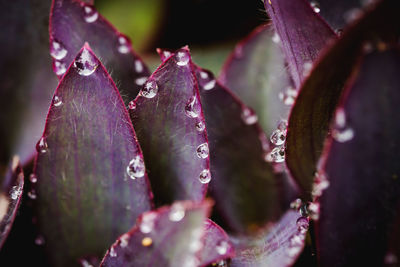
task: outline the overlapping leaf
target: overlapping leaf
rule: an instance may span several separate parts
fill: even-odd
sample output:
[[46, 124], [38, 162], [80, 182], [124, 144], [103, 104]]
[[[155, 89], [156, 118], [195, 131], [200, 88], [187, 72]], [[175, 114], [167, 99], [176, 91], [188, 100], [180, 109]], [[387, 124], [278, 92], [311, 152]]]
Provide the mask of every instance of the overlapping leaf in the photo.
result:
[[192, 64], [188, 48], [183, 48], [165, 60], [162, 64], [150, 77], [135, 100], [130, 105], [130, 114], [143, 151], [155, 197], [156, 205], [171, 203], [175, 200], [183, 200], [188, 199], [198, 201], [204, 198], [210, 178], [209, 163], [209, 151], [204, 119], [197, 83], [192, 68]]
[[6, 173], [4, 174], [0, 193], [0, 248], [2, 247], [10, 231], [22, 198], [22, 193], [24, 186], [24, 177], [22, 169], [20, 165], [19, 159], [16, 155], [12, 161]]
[[100, 266], [109, 267], [114, 267], [124, 266], [128, 267], [141, 266], [198, 266], [200, 263], [197, 255], [202, 248], [202, 237], [204, 233], [204, 223], [209, 213], [212, 204], [208, 201], [198, 204], [188, 201], [184, 202], [176, 202], [171, 206], [159, 208], [158, 210], [145, 213], [138, 219], [137, 225], [128, 232], [120, 237], [107, 252]]
[[77, 264], [78, 258], [88, 255], [102, 255], [107, 247], [121, 234], [129, 229], [138, 215], [151, 208], [151, 195], [141, 151], [128, 115], [117, 89], [108, 73], [86, 43], [64, 76], [55, 92], [43, 135], [37, 145], [38, 153], [35, 169], [38, 179], [37, 194], [38, 220], [40, 228], [46, 241], [45, 245], [52, 263], [58, 266], [72, 266]]
[[375, 8], [366, 13], [364, 17], [346, 31], [342, 36], [317, 63], [309, 78], [305, 81], [290, 115], [287, 139], [286, 162], [295, 179], [303, 190], [305, 198], [311, 198], [312, 185], [317, 163], [321, 154], [323, 143], [328, 132], [329, 123], [336, 106], [345, 82], [352, 71], [364, 44], [367, 49], [375, 43], [381, 44], [385, 40], [397, 40], [400, 32], [400, 23], [396, 10], [400, 10], [400, 2], [395, 0], [388, 0], [377, 4]]
[[399, 47], [382, 52], [377, 51], [367, 55], [361, 64], [361, 69], [354, 76], [352, 81], [347, 89], [342, 102], [336, 111], [336, 118], [332, 133], [333, 138], [326, 147], [324, 166], [325, 173], [330, 182], [330, 186], [321, 197], [321, 216], [317, 232], [321, 266], [352, 266], [356, 265], [373, 266], [383, 266], [385, 255], [394, 252], [388, 250], [389, 242], [393, 237], [393, 229], [399, 228], [398, 222], [400, 198], [400, 167], [396, 160], [400, 157], [400, 128], [396, 122], [400, 120], [398, 105], [400, 98], [400, 52]]
[[326, 46], [327, 42], [335, 38], [335, 34], [325, 22], [318, 16], [307, 2], [303, 0], [265, 0], [265, 7], [268, 14], [272, 20], [275, 28], [282, 41], [282, 45], [294, 84], [298, 88], [310, 70], [312, 63], [317, 57], [322, 48]]
[[135, 97], [149, 75], [149, 72], [146, 66], [133, 50], [129, 39], [120, 33], [103, 17], [98, 13], [94, 7], [81, 1], [67, 0], [53, 0], [49, 30], [50, 32], [50, 50], [53, 57], [53, 68], [56, 74], [61, 77], [74, 58], [76, 54], [86, 41], [88, 42], [110, 72], [114, 80], [117, 84], [121, 94], [126, 102]]

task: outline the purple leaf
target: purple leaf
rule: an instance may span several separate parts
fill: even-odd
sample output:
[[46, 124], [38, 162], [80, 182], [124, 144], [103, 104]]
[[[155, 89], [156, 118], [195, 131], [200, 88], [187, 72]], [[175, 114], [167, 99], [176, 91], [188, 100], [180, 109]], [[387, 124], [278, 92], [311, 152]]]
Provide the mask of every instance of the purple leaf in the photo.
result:
[[150, 77], [135, 100], [130, 105], [130, 112], [144, 155], [149, 172], [149, 176], [154, 192], [156, 205], [160, 205], [178, 200], [193, 200], [198, 201], [203, 200], [207, 189], [207, 185], [211, 178], [209, 170], [209, 152], [207, 136], [197, 83], [193, 71], [192, 63], [188, 48], [182, 48], [166, 60]]
[[126, 109], [116, 87], [108, 73], [86, 43], [63, 77], [54, 95], [47, 119], [43, 136], [37, 144], [38, 154], [36, 160], [35, 172], [38, 180], [37, 189], [38, 223], [46, 241], [46, 247], [52, 263], [61, 266], [72, 266], [81, 256], [102, 254], [109, 244], [115, 240], [118, 235], [129, 229], [138, 215], [151, 208], [151, 195], [141, 151]]
[[202, 247], [203, 226], [211, 207], [211, 201], [206, 201], [199, 203], [195, 203], [188, 201], [183, 202], [175, 202], [172, 206], [166, 207], [162, 207], [157, 210], [145, 213], [138, 219], [136, 226], [132, 228], [129, 232], [123, 235], [114, 243], [105, 256], [100, 266], [109, 267], [116, 266], [122, 266], [127, 267], [132, 266], [198, 266], [199, 260], [197, 255]]
[[234, 256], [234, 250], [232, 245], [229, 240], [228, 236], [223, 229], [214, 222], [209, 219], [205, 221], [204, 227], [205, 225], [205, 230], [203, 242], [204, 242], [203, 247], [201, 251], [200, 264], [201, 266], [205, 266], [213, 263], [218, 262], [225, 260]]
[[295, 97], [297, 93], [291, 85], [290, 78], [287, 73], [283, 54], [279, 45], [280, 42], [279, 37], [274, 31], [270, 25], [262, 25], [254, 30], [251, 34], [238, 44], [226, 62], [219, 78], [220, 82], [239, 96], [246, 104], [254, 109], [258, 115], [259, 123], [268, 134], [272, 134], [277, 127], [279, 120], [288, 118], [290, 107], [294, 102]]
[[396, 122], [400, 121], [400, 114], [398, 110], [398, 104], [400, 100], [400, 52], [399, 47], [385, 51], [376, 51], [367, 55], [362, 61], [360, 70], [354, 74], [337, 109], [334, 124], [331, 130], [333, 139], [327, 143], [322, 163], [324, 172], [330, 182], [330, 186], [321, 197], [321, 210], [320, 221], [317, 228], [320, 261], [322, 266], [383, 266], [383, 261], [389, 245], [389, 239], [393, 234], [393, 225], [398, 229], [399, 225], [394, 224], [400, 213], [400, 166], [396, 160], [400, 157], [400, 128]]
[[76, 0], [53, 0], [49, 30], [50, 32], [50, 52], [53, 57], [53, 69], [60, 78], [73, 60], [76, 54], [86, 41], [89, 43], [95, 52], [102, 60], [105, 66], [112, 74], [113, 80], [117, 82], [121, 94], [126, 101], [135, 97], [149, 75], [149, 71], [143, 62], [136, 54], [133, 50], [129, 39], [120, 33], [102, 16], [96, 10], [93, 6]]
[[300, 217], [297, 212], [290, 210], [283, 215], [279, 222], [271, 226], [263, 232], [254, 237], [243, 236], [239, 237], [230, 237], [235, 246], [236, 252], [236, 257], [232, 259], [230, 267], [258, 267], [279, 266], [283, 267], [292, 265], [300, 254], [303, 249], [308, 226], [308, 219], [305, 217]]
[[276, 164], [276, 172], [270, 163], [265, 161], [265, 157], [268, 153], [264, 149], [269, 150], [268, 142], [257, 122], [257, 115], [237, 99], [232, 93], [215, 81], [211, 72], [197, 68], [196, 73], [199, 83], [201, 100], [204, 108], [210, 143], [211, 169], [212, 178], [211, 185], [211, 195], [216, 201], [216, 207], [224, 220], [223, 226], [234, 232], [244, 233], [253, 231], [269, 222], [277, 220], [282, 213], [281, 207], [289, 207], [284, 198], [286, 194], [292, 194], [292, 189], [288, 182], [287, 178], [282, 172], [282, 164]]
[[265, 7], [269, 16], [272, 20], [275, 28], [282, 41], [283, 50], [289, 65], [290, 72], [296, 88], [298, 88], [310, 70], [313, 62], [317, 57], [322, 48], [326, 46], [327, 42], [335, 38], [335, 34], [325, 22], [319, 17], [305, 0], [265, 0]]
[[19, 155], [23, 165], [33, 158], [35, 153], [34, 147], [36, 142], [39, 138], [43, 129], [46, 115], [53, 91], [57, 84], [57, 78], [53, 77], [51, 70], [51, 61], [48, 54], [47, 23], [51, 1], [31, 0], [28, 5], [25, 0], [16, 0], [9, 3], [5, 2], [1, 4], [0, 25], [3, 31], [0, 37], [1, 48], [0, 53], [0, 70], [2, 74], [0, 78], [0, 105], [2, 109], [0, 116], [0, 123], [3, 127], [0, 133], [0, 162], [4, 167], [14, 154]]
[[8, 169], [3, 178], [0, 194], [0, 249], [1, 249], [11, 229], [19, 206], [21, 201], [24, 184], [24, 176], [23, 171], [20, 165], [19, 158], [15, 155]]
[[380, 3], [373, 9], [366, 13], [364, 17], [346, 31], [336, 43], [332, 45], [323, 57], [317, 62], [312, 73], [304, 83], [290, 115], [286, 146], [286, 164], [303, 191], [305, 198], [311, 199], [312, 186], [317, 164], [323, 148], [323, 143], [328, 132], [329, 125], [345, 82], [354, 68], [356, 62], [360, 55], [363, 46], [367, 48], [374, 45], [375, 40], [397, 40], [400, 35], [400, 22], [396, 10], [400, 10], [400, 2], [395, 0], [388, 0]]

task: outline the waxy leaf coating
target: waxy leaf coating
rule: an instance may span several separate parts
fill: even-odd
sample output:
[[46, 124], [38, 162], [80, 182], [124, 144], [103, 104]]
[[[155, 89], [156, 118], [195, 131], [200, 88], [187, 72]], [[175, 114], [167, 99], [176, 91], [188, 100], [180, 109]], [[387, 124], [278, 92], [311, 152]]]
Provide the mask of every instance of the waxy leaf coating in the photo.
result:
[[143, 87], [137, 98], [130, 104], [130, 113], [144, 156], [155, 198], [156, 205], [169, 204], [176, 200], [193, 200], [198, 201], [203, 200], [207, 189], [207, 185], [211, 178], [209, 162], [209, 151], [202, 106], [200, 100], [197, 82], [195, 77], [188, 48], [182, 48], [164, 61], [150, 77]]
[[19, 158], [15, 155], [9, 167], [4, 175], [2, 180], [2, 184], [0, 192], [0, 248], [2, 247], [11, 229], [21, 201], [24, 184], [24, 176], [23, 171], [20, 165]]
[[133, 50], [130, 40], [125, 36], [117, 31], [102, 15], [98, 13], [94, 6], [81, 1], [67, 0], [53, 0], [50, 21], [50, 52], [53, 57], [53, 69], [59, 77], [62, 77], [63, 73], [73, 60], [76, 54], [86, 41], [89, 43], [93, 50], [101, 59], [104, 65], [109, 71], [113, 79], [117, 84], [121, 94], [126, 103], [137, 95], [141, 87], [149, 75], [147, 67]]
[[79, 258], [89, 255], [101, 256], [109, 245], [121, 234], [128, 230], [138, 215], [151, 208], [151, 195], [141, 151], [127, 111], [115, 85], [102, 64], [86, 43], [63, 77], [54, 95], [47, 119], [43, 136], [37, 144], [38, 153], [34, 172], [37, 176], [37, 202], [38, 224], [46, 241], [45, 245], [52, 263], [58, 266], [76, 266]]
[[400, 9], [400, 2], [396, 0], [389, 0], [378, 3], [373, 9], [368, 11], [359, 21], [344, 32], [340, 39], [330, 47], [324, 55], [316, 62], [315, 67], [307, 80], [303, 84], [289, 118], [286, 147], [286, 163], [293, 176], [303, 191], [303, 198], [311, 199], [312, 186], [317, 164], [323, 148], [323, 144], [329, 129], [329, 125], [345, 83], [354, 69], [362, 51], [362, 46], [366, 49], [381, 44], [386, 40], [397, 41], [400, 35], [400, 21], [396, 11]]
[[211, 206], [211, 202], [207, 201], [196, 203], [189, 201], [179, 201], [170, 206], [162, 207], [156, 210], [145, 213], [139, 217], [136, 225], [128, 232], [123, 235], [114, 243], [105, 256], [100, 266], [111, 267], [162, 266], [168, 267], [179, 266], [188, 266], [197, 267], [200, 263], [198, 255], [203, 246], [202, 240], [204, 233], [204, 223], [209, 213]]
[[335, 34], [331, 28], [319, 17], [305, 0], [264, 0], [265, 8], [273, 23], [276, 30], [282, 41], [282, 45], [294, 84], [298, 88], [310, 70], [313, 62], [317, 57], [322, 48], [324, 48], [328, 41], [335, 38]]
[[233, 258], [230, 267], [247, 267], [292, 266], [303, 249], [308, 226], [308, 219], [300, 216], [297, 212], [289, 209], [281, 218], [278, 222], [256, 236], [250, 237], [240, 236], [242, 237], [230, 237], [235, 247], [236, 253], [236, 257]]
[[391, 252], [388, 249], [390, 239], [394, 237], [394, 230], [399, 228], [398, 220], [400, 213], [400, 166], [397, 161], [400, 156], [400, 132], [398, 107], [400, 100], [400, 51], [399, 47], [382, 52], [376, 51], [366, 55], [362, 61], [360, 70], [355, 74], [345, 92], [344, 97], [336, 112], [336, 118], [331, 130], [333, 138], [329, 140], [324, 153], [323, 171], [330, 182], [330, 186], [321, 197], [321, 214], [316, 233], [318, 239], [320, 266], [383, 266], [386, 255]]

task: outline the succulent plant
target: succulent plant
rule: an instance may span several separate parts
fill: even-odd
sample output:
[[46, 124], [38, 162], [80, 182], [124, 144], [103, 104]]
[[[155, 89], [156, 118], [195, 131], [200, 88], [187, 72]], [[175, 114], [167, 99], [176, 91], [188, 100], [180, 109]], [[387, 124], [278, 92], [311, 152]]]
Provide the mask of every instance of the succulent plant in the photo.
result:
[[400, 9], [400, 2], [395, 0], [367, 1], [345, 1], [265, 0], [265, 8], [271, 22], [257, 28], [238, 44], [225, 63], [218, 78], [194, 62], [188, 45], [177, 50], [156, 49], [162, 61], [153, 73], [134, 50], [128, 37], [122, 34], [97, 11], [92, 1], [70, 0], [55, 0], [51, 3], [33, 0], [8, 2], [1, 23], [3, 31], [1, 55], [1, 158], [2, 184], [0, 188], [0, 260], [2, 266], [230, 266], [400, 266], [400, 165], [396, 162], [400, 155], [400, 113], [396, 110], [400, 99], [400, 21], [397, 14]]

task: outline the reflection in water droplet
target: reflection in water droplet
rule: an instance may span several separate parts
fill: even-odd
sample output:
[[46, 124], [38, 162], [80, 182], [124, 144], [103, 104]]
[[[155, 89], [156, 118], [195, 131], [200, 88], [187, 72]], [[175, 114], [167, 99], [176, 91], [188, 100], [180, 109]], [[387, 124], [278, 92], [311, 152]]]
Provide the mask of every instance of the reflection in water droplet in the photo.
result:
[[177, 52], [176, 51], [175, 58], [176, 64], [179, 66], [185, 66], [189, 63], [190, 59], [190, 57], [189, 53], [185, 50], [182, 49]]
[[91, 23], [95, 22], [98, 18], [98, 13], [93, 7], [88, 5], [84, 5], [83, 7], [84, 13], [84, 19], [87, 23]]
[[201, 132], [204, 131], [205, 127], [205, 125], [202, 121], [198, 121], [200, 122], [197, 122], [195, 126], [197, 131]]
[[78, 57], [74, 62], [74, 66], [77, 70], [78, 73], [83, 76], [88, 76], [95, 72], [99, 64], [98, 60], [90, 53], [88, 49], [84, 48], [81, 53]]
[[228, 242], [224, 240], [222, 240], [217, 243], [216, 248], [217, 253], [221, 255], [225, 255], [227, 253], [229, 246]]
[[141, 91], [140, 90], [140, 95], [141, 95], [146, 98], [152, 98], [156, 96], [158, 92], [158, 86], [155, 80], [151, 78], [149, 78], [144, 85]]
[[37, 181], [37, 177], [33, 172], [31, 175], [30, 173], [29, 179], [31, 183], [36, 183]]
[[142, 240], [142, 246], [147, 247], [151, 245], [152, 245], [153, 242], [151, 238], [149, 237], [144, 237]]
[[285, 150], [284, 146], [279, 146], [281, 147], [276, 147], [270, 152], [266, 154], [264, 158], [267, 162], [271, 162], [280, 163], [285, 161]]
[[134, 179], [142, 177], [145, 175], [145, 167], [143, 159], [140, 155], [138, 155], [130, 161], [126, 169], [127, 173], [131, 179]]
[[284, 104], [289, 106], [294, 104], [296, 98], [298, 94], [297, 90], [289, 86], [284, 92], [280, 92], [279, 94], [279, 98]]
[[204, 184], [206, 184], [210, 182], [211, 178], [211, 174], [209, 170], [208, 169], [204, 169], [203, 172], [202, 170], [199, 176], [199, 181]]
[[320, 13], [320, 6], [318, 2], [314, 1], [313, 0], [310, 4], [313, 9], [315, 13]]
[[209, 148], [207, 143], [202, 143], [204, 144], [199, 145], [196, 150], [196, 153], [199, 158], [203, 158], [204, 159], [208, 157], [209, 153]]
[[143, 71], [144, 69], [143, 64], [138, 58], [137, 61], [136, 59], [134, 63], [135, 67], [135, 71], [139, 73]]
[[169, 215], [169, 219], [172, 221], [176, 222], [180, 221], [184, 218], [185, 214], [185, 210], [183, 205], [180, 203], [176, 203], [172, 205]]
[[18, 197], [22, 194], [22, 187], [17, 186], [13, 186], [10, 191], [10, 195], [11, 199], [15, 200], [19, 198]]
[[185, 107], [185, 112], [187, 116], [191, 118], [195, 118], [199, 116], [200, 112], [200, 106], [198, 103], [196, 96], [192, 96], [187, 103]]
[[64, 59], [68, 52], [62, 43], [58, 41], [54, 40], [52, 40], [50, 44], [50, 54], [54, 59], [59, 60]]
[[130, 110], [135, 110], [136, 109], [136, 105], [135, 100], [134, 102], [133, 100], [129, 102], [128, 107]]
[[57, 60], [53, 62], [53, 70], [55, 74], [59, 76], [64, 74], [65, 73], [67, 69], [65, 63], [64, 63], [60, 61]]
[[272, 37], [272, 41], [277, 44], [280, 43], [280, 37], [276, 31]]
[[145, 213], [144, 213], [141, 219], [141, 222], [139, 226], [140, 231], [145, 234], [149, 233], [153, 230], [155, 221], [157, 217], [157, 213], [155, 212], [147, 212]]
[[56, 96], [54, 96], [53, 103], [54, 106], [57, 107], [61, 106], [63, 103], [60, 97]]
[[214, 88], [216, 84], [216, 81], [213, 74], [212, 73], [208, 71], [203, 70], [199, 72], [200, 76], [199, 83], [201, 88], [205, 90], [210, 90]]
[[45, 137], [41, 137], [36, 145], [36, 149], [38, 153], [46, 153], [48, 149], [48, 147]]
[[135, 83], [140, 86], [142, 86], [147, 81], [148, 77], [146, 76], [142, 77], [140, 77], [135, 79]]
[[246, 125], [250, 125], [254, 124], [258, 121], [258, 117], [257, 116], [253, 110], [247, 107], [243, 108], [241, 116], [241, 117], [243, 121]]
[[115, 251], [114, 247], [111, 247], [109, 253], [110, 256], [112, 257], [116, 257], [117, 255], [116, 251]]
[[[122, 35], [120, 35], [118, 39], [118, 49], [119, 53], [124, 54], [125, 54], [129, 53], [131, 48], [130, 47], [129, 43], [128, 38]], [[135, 66], [136, 68], [136, 65]]]

